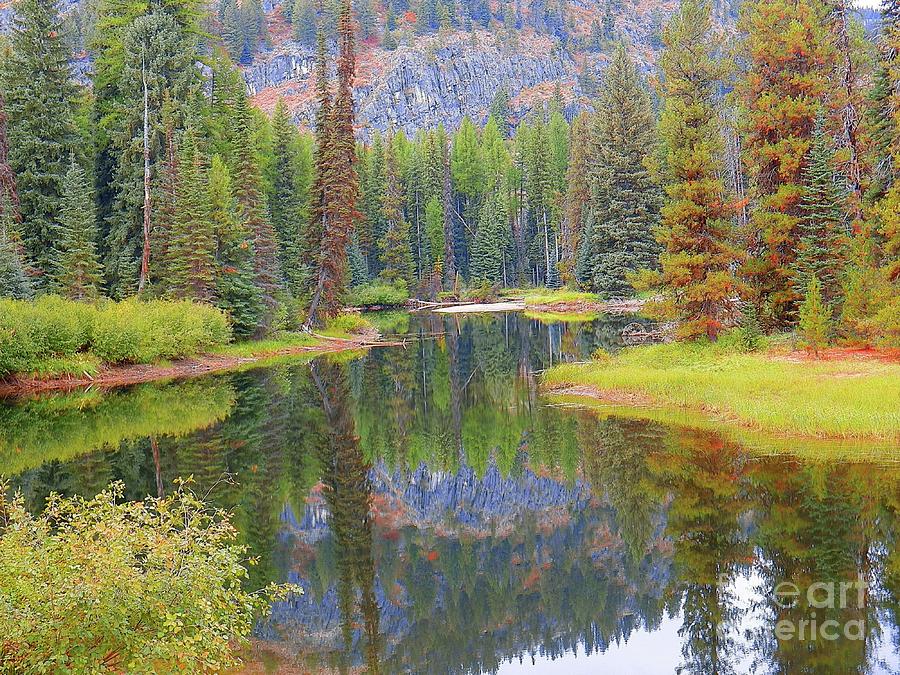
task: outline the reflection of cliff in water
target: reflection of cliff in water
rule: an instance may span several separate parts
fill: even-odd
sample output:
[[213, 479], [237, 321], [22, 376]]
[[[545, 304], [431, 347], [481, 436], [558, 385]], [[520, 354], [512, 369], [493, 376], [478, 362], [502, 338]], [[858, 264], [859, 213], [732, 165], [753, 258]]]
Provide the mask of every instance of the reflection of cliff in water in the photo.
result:
[[[638, 626], [653, 630], [663, 617], [663, 592], [670, 576], [670, 561], [663, 546], [653, 546], [636, 566], [625, 564], [629, 548], [617, 533], [614, 511], [581, 482], [567, 483], [523, 469], [518, 476], [503, 477], [494, 464], [480, 479], [469, 466], [454, 473], [429, 471], [424, 465], [411, 472], [391, 471], [379, 462], [370, 472], [374, 526], [372, 548], [376, 568], [375, 591], [379, 613], [384, 672], [444, 670], [452, 663], [458, 671], [493, 671], [501, 661], [527, 653], [560, 654], [581, 644], [590, 654], [627, 635]], [[304, 596], [276, 606], [265, 636], [280, 639], [295, 653], [312, 652], [344, 665], [341, 567], [333, 562], [344, 555], [328, 501], [328, 486], [313, 490], [302, 514], [285, 508], [281, 541], [292, 551], [289, 577], [307, 589]], [[353, 626], [351, 663], [372, 665], [364, 653], [369, 642], [364, 621]], [[657, 544], [664, 525], [659, 509], [653, 518]]]

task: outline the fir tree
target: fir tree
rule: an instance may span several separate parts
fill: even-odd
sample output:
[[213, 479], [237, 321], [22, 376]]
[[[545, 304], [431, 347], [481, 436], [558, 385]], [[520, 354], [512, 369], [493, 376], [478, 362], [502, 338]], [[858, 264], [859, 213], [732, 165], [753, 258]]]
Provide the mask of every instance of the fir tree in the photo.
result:
[[1, 88], [0, 91], [0, 218], [6, 217], [9, 221], [18, 223], [20, 219], [18, 194], [15, 174], [9, 162], [8, 118], [6, 113], [5, 98]]
[[210, 164], [208, 189], [209, 193], [210, 218], [215, 240], [215, 256], [217, 268], [216, 305], [229, 313], [235, 336], [239, 338], [248, 338], [255, 334], [263, 319], [264, 308], [261, 292], [255, 282], [254, 256], [250, 233], [238, 217], [236, 201], [233, 194], [231, 177], [227, 165], [219, 155], [214, 155]]
[[31, 297], [33, 290], [31, 282], [26, 273], [25, 265], [22, 256], [22, 248], [16, 237], [16, 223], [11, 202], [7, 194], [0, 193], [0, 297], [19, 299], [27, 299]]
[[310, 169], [301, 153], [299, 134], [289, 118], [283, 100], [278, 100], [272, 122], [273, 137], [274, 171], [273, 189], [269, 202], [269, 212], [280, 246], [281, 276], [288, 281], [291, 292], [296, 296], [301, 294], [306, 286], [308, 270], [301, 265], [303, 225], [308, 219], [306, 204], [309, 190], [308, 179]]
[[728, 324], [732, 300], [740, 289], [731, 270], [740, 257], [731, 244], [732, 224], [724, 182], [724, 152], [717, 95], [726, 74], [721, 63], [716, 60], [722, 46], [713, 35], [709, 8], [700, 0], [684, 0], [679, 13], [674, 16], [662, 34], [665, 47], [661, 60], [664, 105], [660, 123], [660, 132], [666, 155], [667, 200], [662, 210], [662, 221], [658, 239], [664, 250], [660, 256], [660, 271], [645, 276], [644, 287], [661, 289], [664, 300], [655, 306], [661, 318], [678, 319], [679, 334], [688, 338], [707, 337], [714, 340]]
[[54, 226], [60, 215], [64, 179], [70, 155], [78, 150], [78, 140], [74, 120], [77, 89], [71, 75], [70, 54], [64, 39], [62, 20], [56, 0], [22, 0], [14, 5], [15, 15], [11, 40], [11, 52], [2, 67], [8, 118], [9, 165], [17, 178], [22, 240], [29, 258], [43, 273], [49, 273], [52, 267], [52, 253], [56, 245]]
[[54, 255], [53, 286], [61, 295], [76, 300], [92, 299], [97, 297], [101, 279], [101, 269], [96, 250], [96, 216], [91, 185], [84, 170], [76, 161], [73, 154], [70, 160], [70, 166], [64, 179], [61, 209], [58, 231], [58, 248]]
[[240, 59], [244, 49], [244, 38], [240, 10], [237, 0], [227, 0], [223, 3], [221, 35], [226, 49], [230, 57], [236, 61]]
[[280, 286], [280, 273], [276, 237], [265, 207], [262, 178], [253, 136], [251, 108], [245, 93], [241, 89], [236, 98], [234, 114], [234, 144], [233, 189], [239, 218], [243, 226], [250, 234], [253, 246], [255, 279], [265, 309], [258, 333], [264, 333], [270, 327], [276, 306], [276, 295]]
[[658, 248], [653, 232], [659, 220], [660, 192], [647, 167], [647, 160], [654, 151], [654, 121], [648, 93], [624, 47], [620, 45], [607, 73], [594, 121], [592, 148], [594, 163], [591, 172], [592, 196], [588, 206], [590, 224], [581, 243], [582, 247], [579, 282], [584, 286], [607, 297], [630, 296], [634, 291], [627, 277], [636, 270], [655, 267]]
[[387, 142], [385, 156], [386, 189], [383, 200], [383, 211], [387, 228], [380, 244], [381, 277], [391, 283], [402, 282], [408, 290], [414, 288], [415, 274], [415, 267], [410, 246], [410, 229], [402, 211], [403, 197], [401, 189], [398, 163], [394, 140], [392, 136]]
[[214, 299], [216, 282], [214, 238], [206, 160], [198, 146], [197, 132], [190, 123], [185, 130], [179, 150], [178, 167], [178, 180], [174, 228], [167, 251], [167, 285], [173, 297], [208, 302]]
[[120, 93], [115, 105], [117, 127], [110, 130], [113, 152], [116, 156], [115, 201], [109, 212], [109, 230], [106, 236], [105, 272], [109, 287], [115, 297], [124, 297], [136, 291], [139, 283], [144, 236], [145, 182], [144, 131], [146, 125], [148, 158], [152, 176], [167, 149], [166, 130], [180, 127], [183, 116], [182, 104], [189, 100], [198, 82], [195, 58], [196, 37], [173, 16], [160, 7], [154, 7], [151, 12], [134, 20], [122, 35], [125, 55], [118, 85]]
[[317, 38], [318, 26], [319, 19], [316, 10], [314, 0], [296, 0], [293, 11], [293, 26], [295, 39], [302, 44], [310, 47], [315, 46]]
[[318, 283], [320, 252], [328, 221], [329, 200], [333, 197], [333, 183], [335, 176], [333, 168], [333, 131], [331, 120], [333, 103], [331, 87], [328, 75], [328, 63], [324, 32], [320, 27], [317, 38], [318, 47], [316, 69], [316, 92], [318, 107], [315, 122], [315, 137], [314, 178], [312, 188], [310, 207], [310, 218], [305, 234], [302, 264], [315, 272], [310, 290], [315, 290]]
[[331, 148], [327, 155], [328, 169], [333, 177], [333, 186], [326, 205], [326, 225], [323, 233], [318, 272], [318, 281], [311, 305], [307, 326], [313, 325], [323, 317], [335, 316], [340, 308], [346, 269], [347, 248], [357, 219], [358, 179], [355, 166], [356, 160], [354, 129], [354, 109], [352, 90], [355, 67], [354, 31], [350, 0], [343, 0], [339, 24], [338, 86], [331, 112], [333, 135], [330, 141]]
[[799, 316], [800, 316], [799, 328], [801, 339], [805, 347], [814, 351], [817, 355], [819, 350], [827, 346], [829, 341], [831, 330], [831, 311], [824, 303], [821, 292], [821, 285], [817, 276], [811, 276], [807, 288], [804, 300], [800, 308]]
[[757, 204], [751, 218], [748, 248], [750, 256], [743, 271], [752, 283], [763, 321], [768, 328], [784, 327], [793, 323], [802, 294], [798, 293], [795, 279], [798, 230], [801, 215], [802, 169], [822, 102], [830, 88], [829, 75], [834, 71], [836, 56], [827, 32], [827, 10], [819, 0], [755, 0], [744, 5], [740, 25], [746, 34], [740, 52], [748, 67], [738, 83], [737, 94], [743, 109], [745, 159]]
[[499, 186], [483, 202], [477, 232], [473, 241], [470, 265], [470, 273], [473, 283], [486, 283], [499, 286], [503, 284], [504, 254], [507, 247], [509, 216], [505, 191]]
[[844, 224], [845, 216], [842, 206], [843, 200], [837, 186], [832, 160], [834, 152], [824, 126], [824, 121], [820, 118], [814, 133], [811, 146], [802, 174], [803, 195], [801, 201], [801, 215], [798, 230], [800, 238], [796, 264], [796, 275], [799, 292], [805, 292], [811, 276], [815, 275], [820, 280], [822, 297], [827, 305], [832, 306], [838, 300], [846, 255], [847, 229]]
[[590, 119], [586, 112], [582, 112], [574, 121], [571, 131], [571, 156], [566, 177], [566, 191], [561, 229], [562, 245], [560, 267], [561, 281], [566, 284], [572, 284], [575, 280], [576, 253], [579, 249], [584, 231], [583, 216], [590, 198], [590, 190], [588, 182]]

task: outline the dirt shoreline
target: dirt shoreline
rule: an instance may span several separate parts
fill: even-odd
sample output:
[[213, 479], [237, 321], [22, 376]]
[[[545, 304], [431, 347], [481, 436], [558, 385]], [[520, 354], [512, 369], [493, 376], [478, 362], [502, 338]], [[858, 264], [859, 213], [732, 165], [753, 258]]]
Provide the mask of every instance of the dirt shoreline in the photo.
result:
[[261, 362], [272, 358], [308, 354], [327, 354], [364, 349], [380, 346], [389, 346], [397, 343], [383, 342], [362, 337], [357, 340], [352, 339], [326, 338], [316, 345], [300, 345], [262, 352], [249, 356], [211, 355], [201, 355], [164, 364], [129, 364], [104, 367], [94, 376], [53, 377], [49, 378], [14, 376], [0, 380], [0, 399], [20, 398], [51, 392], [64, 392], [88, 388], [110, 389], [157, 381], [182, 380], [230, 370], [246, 365]]

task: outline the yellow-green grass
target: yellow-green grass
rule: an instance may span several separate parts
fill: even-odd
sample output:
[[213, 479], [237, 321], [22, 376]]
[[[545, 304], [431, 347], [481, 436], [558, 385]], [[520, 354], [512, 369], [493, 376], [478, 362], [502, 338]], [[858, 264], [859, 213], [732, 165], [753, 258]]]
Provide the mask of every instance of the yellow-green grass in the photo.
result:
[[597, 303], [601, 302], [601, 298], [595, 294], [565, 289], [552, 290], [548, 289], [532, 289], [524, 292], [524, 300], [526, 307], [533, 306], [547, 306], [556, 304], [571, 303]]
[[526, 310], [524, 314], [526, 318], [533, 319], [548, 325], [564, 323], [585, 323], [594, 321], [600, 317], [600, 313], [596, 312], [586, 312], [582, 313], [572, 312], [547, 312]]
[[900, 443], [900, 365], [875, 361], [793, 361], [770, 354], [742, 354], [724, 347], [705, 345], [672, 344], [640, 347], [625, 350], [615, 357], [604, 357], [587, 364], [568, 364], [555, 367], [543, 375], [543, 387], [557, 391], [575, 387], [584, 387], [620, 404], [622, 394], [635, 396], [650, 406], [679, 409], [703, 415], [720, 423], [736, 425], [761, 432], [791, 436], [878, 440]]
[[240, 358], [253, 358], [270, 354], [277, 354], [294, 348], [313, 347], [324, 343], [323, 339], [304, 333], [287, 333], [276, 337], [262, 340], [241, 342], [225, 345], [210, 351], [210, 355]]

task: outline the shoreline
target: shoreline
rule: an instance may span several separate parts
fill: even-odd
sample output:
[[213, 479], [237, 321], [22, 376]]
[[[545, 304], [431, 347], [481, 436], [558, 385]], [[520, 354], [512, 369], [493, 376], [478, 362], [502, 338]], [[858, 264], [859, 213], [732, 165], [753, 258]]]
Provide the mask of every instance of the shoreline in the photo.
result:
[[204, 354], [164, 363], [110, 365], [101, 367], [96, 375], [39, 377], [15, 375], [0, 380], [0, 399], [15, 399], [47, 393], [64, 392], [90, 388], [111, 389], [152, 382], [189, 379], [215, 373], [224, 372], [276, 358], [296, 356], [316, 356], [400, 344], [392, 342], [384, 342], [361, 335], [358, 339], [317, 336], [319, 342], [315, 344], [297, 345], [273, 349], [265, 349], [249, 355], [219, 354]]
[[[867, 349], [835, 348], [822, 351], [818, 357], [803, 351], [776, 350], [763, 354], [696, 354], [688, 366], [676, 346], [639, 347], [620, 358], [612, 357], [608, 360], [556, 366], [542, 375], [540, 389], [543, 394], [572, 404], [628, 410], [643, 416], [676, 416], [691, 426], [718, 424], [783, 440], [879, 443], [900, 447], [900, 417], [893, 402], [900, 400], [891, 388], [900, 368], [900, 351], [893, 349]], [[814, 387], [816, 401], [810, 402], [806, 387]], [[854, 414], [858, 410], [869, 411], [862, 415]]]

